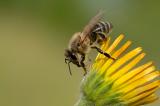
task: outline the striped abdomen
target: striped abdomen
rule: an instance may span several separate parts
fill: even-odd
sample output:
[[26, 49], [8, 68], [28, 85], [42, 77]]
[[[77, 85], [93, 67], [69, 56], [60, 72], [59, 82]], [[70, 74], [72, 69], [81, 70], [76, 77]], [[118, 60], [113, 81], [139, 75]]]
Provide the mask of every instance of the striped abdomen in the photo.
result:
[[98, 22], [95, 26], [95, 27], [92, 32], [99, 33], [101, 33], [102, 32], [107, 34], [110, 33], [110, 32], [113, 27], [111, 23], [109, 22], [105, 22], [102, 21]]
[[113, 27], [111, 23], [109, 22], [107, 22], [99, 21], [95, 26], [92, 31], [91, 34], [91, 38], [93, 43], [94, 42], [98, 39], [105, 39], [106, 38], [106, 34], [107, 36], [111, 31]]

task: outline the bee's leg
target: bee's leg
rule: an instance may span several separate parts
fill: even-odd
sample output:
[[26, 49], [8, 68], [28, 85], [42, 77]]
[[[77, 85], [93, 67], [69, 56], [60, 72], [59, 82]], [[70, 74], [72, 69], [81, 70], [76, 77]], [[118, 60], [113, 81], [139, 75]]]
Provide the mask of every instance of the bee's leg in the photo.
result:
[[80, 63], [82, 67], [84, 70], [84, 77], [87, 73], [87, 72], [84, 62], [85, 58], [85, 54], [83, 54], [81, 55], [81, 59]]
[[115, 60], [115, 58], [111, 57], [110, 54], [109, 54], [105, 52], [99, 48], [95, 46], [90, 47], [93, 49], [95, 49], [100, 53], [106, 56], [107, 57], [112, 59]]

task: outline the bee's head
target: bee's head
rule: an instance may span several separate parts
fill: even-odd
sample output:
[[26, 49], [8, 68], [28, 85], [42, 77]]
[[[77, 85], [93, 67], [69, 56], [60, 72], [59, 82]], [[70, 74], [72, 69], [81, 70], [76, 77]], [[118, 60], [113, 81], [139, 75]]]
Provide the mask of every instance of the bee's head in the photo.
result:
[[68, 64], [69, 70], [71, 75], [71, 72], [69, 63], [71, 62], [79, 67], [80, 67], [78, 59], [77, 54], [70, 50], [66, 49], [64, 54], [65, 56], [65, 63]]
[[71, 62], [72, 62], [72, 63], [77, 65], [78, 66], [79, 66], [79, 62], [77, 56], [78, 55], [74, 52], [67, 49], [65, 51], [65, 62], [68, 62], [66, 61]]

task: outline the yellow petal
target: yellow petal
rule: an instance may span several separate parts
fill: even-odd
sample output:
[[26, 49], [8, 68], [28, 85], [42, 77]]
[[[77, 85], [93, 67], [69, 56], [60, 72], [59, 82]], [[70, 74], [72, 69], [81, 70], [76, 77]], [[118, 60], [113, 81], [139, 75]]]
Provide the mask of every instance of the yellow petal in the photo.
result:
[[[131, 45], [131, 41], [127, 41], [124, 45], [113, 54], [112, 57], [117, 58]], [[111, 59], [107, 59], [109, 60], [103, 62], [105, 63], [100, 65], [102, 66], [98, 66], [101, 68], [100, 71], [101, 74], [115, 61]]]
[[122, 33], [120, 36], [116, 38], [116, 39], [112, 44], [106, 51], [107, 53], [111, 53], [117, 46], [124, 37], [124, 35]]
[[120, 46], [120, 49], [115, 52], [112, 56], [115, 58], [117, 58], [130, 46], [132, 42], [131, 41], [127, 41], [121, 48]]
[[131, 83], [125, 87], [120, 89], [120, 92], [126, 93], [144, 84], [147, 82], [151, 81], [151, 80], [155, 79], [155, 78], [160, 76], [159, 74], [160, 73], [156, 71], [154, 72], [153, 72], [147, 75], [142, 77], [143, 78], [138, 79], [135, 81]]
[[155, 70], [155, 66], [152, 66], [148, 67], [148, 68], [144, 70], [140, 73], [131, 79], [126, 83], [126, 85], [133, 82], [146, 75], [154, 71]]
[[157, 100], [159, 98], [154, 94], [152, 94], [134, 103], [129, 104], [132, 106], [138, 106], [151, 103]]
[[113, 81], [122, 76], [126, 73], [133, 67], [143, 58], [144, 58], [145, 54], [146, 53], [142, 53], [140, 54], [130, 62], [122, 68], [116, 72], [112, 75], [111, 74], [110, 80], [114, 80]]
[[117, 80], [115, 82], [113, 85], [113, 88], [115, 88], [119, 87], [124, 83], [128, 81], [136, 75], [148, 67], [152, 65], [152, 62], [149, 62], [147, 63], [132, 70], [126, 74], [122, 76]]
[[131, 59], [142, 51], [142, 48], [140, 47], [137, 48], [131, 51], [121, 58], [116, 61], [113, 65], [108, 68], [110, 69], [107, 69], [106, 76], [107, 78], [109, 76], [117, 70], [118, 68]]
[[151, 90], [156, 89], [158, 88], [160, 84], [160, 80], [159, 80], [152, 82], [146, 85], [133, 90], [133, 91], [130, 92], [124, 95], [122, 98], [127, 100], [131, 98], [133, 98], [138, 95], [142, 94], [143, 92], [147, 92]]
[[108, 37], [105, 43], [105, 45], [100, 48], [105, 51], [106, 50], [108, 49], [111, 38], [109, 37]]
[[136, 96], [137, 97], [132, 98], [127, 101], [129, 103], [133, 103], [143, 99], [150, 95], [151, 95], [158, 89], [153, 89], [149, 91], [148, 91]]

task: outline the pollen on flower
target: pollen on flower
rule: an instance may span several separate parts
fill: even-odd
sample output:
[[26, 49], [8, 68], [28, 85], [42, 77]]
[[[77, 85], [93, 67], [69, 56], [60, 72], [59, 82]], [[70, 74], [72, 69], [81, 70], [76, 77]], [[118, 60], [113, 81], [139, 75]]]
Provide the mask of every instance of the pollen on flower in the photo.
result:
[[126, 51], [132, 43], [131, 41], [126, 41], [121, 47], [117, 47], [123, 39], [124, 35], [122, 34], [119, 36], [110, 44], [110, 39], [112, 38], [108, 38], [108, 40], [104, 41], [101, 47], [102, 50], [110, 54], [114, 58], [116, 58], [116, 60], [109, 59], [103, 55], [102, 54], [98, 54], [95, 60], [95, 62], [92, 66], [91, 70], [82, 82], [81, 91], [83, 99], [83, 101], [85, 97], [85, 100], [97, 106], [127, 106], [125, 105], [137, 106], [146, 104], [151, 103], [158, 99], [155, 92], [159, 89], [160, 83], [160, 79], [159, 81], [160, 74], [151, 61], [141, 65], [137, 64], [145, 57], [146, 53], [143, 52], [142, 47], [138, 47], [128, 52], [126, 52]]

